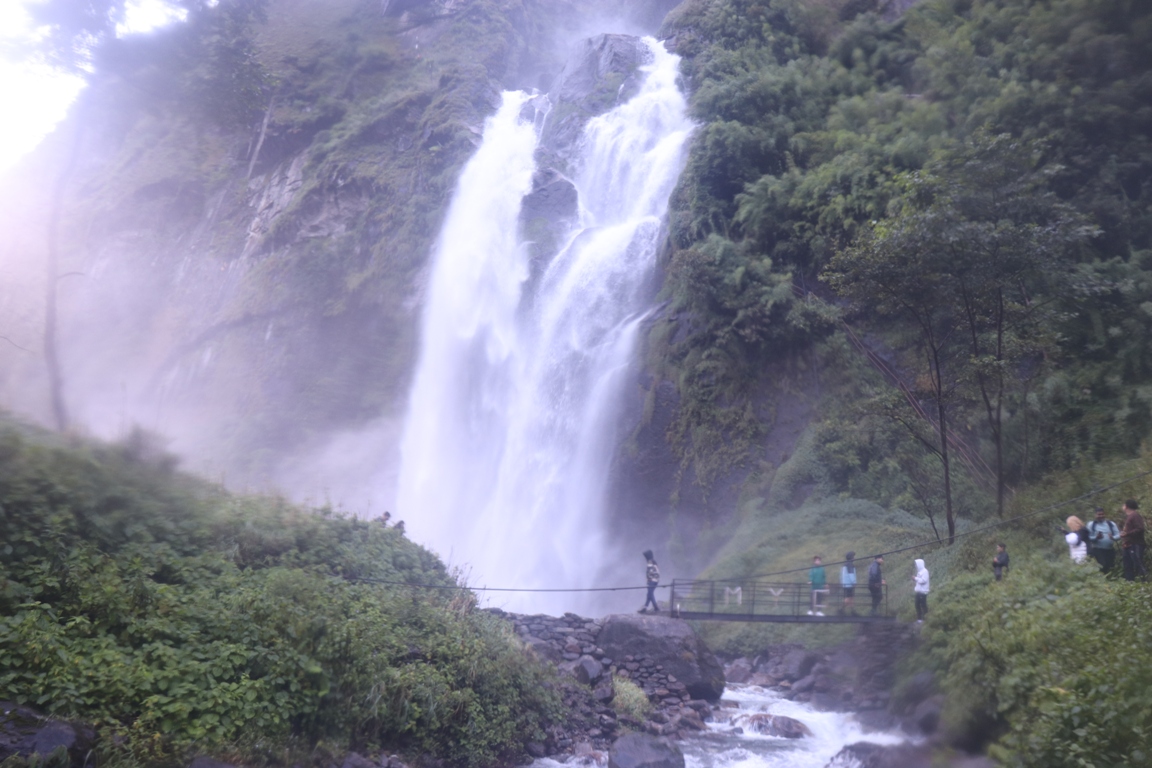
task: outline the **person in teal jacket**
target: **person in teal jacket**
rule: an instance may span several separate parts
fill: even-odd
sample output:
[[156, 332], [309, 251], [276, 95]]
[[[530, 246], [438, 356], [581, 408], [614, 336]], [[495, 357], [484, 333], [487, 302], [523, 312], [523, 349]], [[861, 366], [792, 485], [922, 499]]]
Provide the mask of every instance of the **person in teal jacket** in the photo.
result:
[[828, 593], [825, 569], [822, 565], [821, 556], [814, 556], [813, 565], [810, 571], [810, 577], [812, 609], [808, 611], [808, 615], [824, 616], [823, 609], [824, 596]]

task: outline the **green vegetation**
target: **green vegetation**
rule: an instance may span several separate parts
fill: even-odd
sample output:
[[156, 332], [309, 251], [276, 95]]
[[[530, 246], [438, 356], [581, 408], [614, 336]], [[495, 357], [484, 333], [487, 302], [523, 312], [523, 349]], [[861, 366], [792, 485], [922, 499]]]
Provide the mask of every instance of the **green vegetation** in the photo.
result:
[[533, 661], [501, 620], [477, 610], [471, 592], [401, 585], [456, 585], [437, 558], [378, 522], [342, 518], [325, 509], [308, 511], [275, 499], [234, 496], [174, 471], [171, 460], [139, 435], [121, 445], [54, 446], [5, 424], [0, 432], [0, 688], [10, 697], [60, 716], [81, 718], [97, 724], [106, 758], [137, 764], [174, 764], [193, 751], [232, 754], [257, 763], [279, 764], [327, 750], [384, 748], [443, 758], [453, 765], [484, 766], [521, 757], [526, 741], [543, 739], [542, 727], [559, 713], [560, 701], [544, 668]]
[[[1152, 426], [1149, 338], [1152, 321], [1152, 219], [1150, 213], [1152, 12], [1145, 4], [1077, 0], [925, 0], [896, 21], [883, 19], [869, 2], [798, 3], [781, 0], [690, 0], [671, 15], [664, 27], [684, 56], [699, 131], [673, 204], [671, 262], [665, 287], [673, 311], [649, 338], [652, 368], [678, 385], [682, 404], [668, 436], [706, 490], [731, 466], [744, 464], [758, 483], [754, 448], [776, 418], [764, 381], [801, 361], [821, 371], [821, 420], [814, 430], [830, 460], [856, 453], [856, 465], [843, 465], [839, 493], [872, 484], [871, 501], [916, 498], [951, 526], [956, 516], [1002, 512], [1008, 489], [1057, 469], [1134, 451]], [[894, 431], [921, 445], [892, 462], [873, 449]], [[958, 501], [957, 482], [974, 484], [980, 498]], [[858, 478], [887, 459], [884, 480]], [[865, 416], [866, 429], [842, 429]]]
[[[1093, 560], [1081, 565], [1072, 564], [1062, 539], [1054, 533], [1061, 516], [1079, 511], [1074, 508], [1035, 517], [993, 534], [972, 537], [957, 548], [953, 578], [936, 582], [922, 648], [907, 665], [908, 675], [920, 669], [934, 670], [947, 697], [943, 723], [950, 739], [973, 747], [991, 742], [988, 753], [1002, 764], [1030, 768], [1060, 768], [1089, 765], [1147, 765], [1152, 713], [1146, 693], [1152, 680], [1150, 584], [1103, 578]], [[1018, 510], [1041, 506], [1085, 492], [1091, 487], [1087, 474], [1063, 476], [1019, 499]], [[1097, 466], [1093, 481], [1106, 484], [1152, 468], [1152, 457], [1146, 454], [1139, 460]], [[1152, 487], [1146, 478], [1091, 500], [1114, 512], [1127, 495], [1147, 498]], [[990, 565], [996, 541], [1006, 542], [1013, 565], [1002, 583], [992, 580]]]
[[[909, 615], [912, 557], [926, 554], [934, 584], [924, 650], [908, 669], [933, 668], [948, 699], [946, 726], [956, 742], [989, 749], [1002, 764], [1025, 766], [1143, 765], [1149, 761], [1147, 586], [1104, 581], [1090, 567], [1073, 568], [1054, 529], [1068, 510], [984, 535], [966, 536], [974, 527], [1042, 507], [1149, 468], [1147, 455], [1133, 463], [1152, 427], [1152, 5], [1117, 0], [922, 0], [897, 20], [867, 0], [689, 0], [671, 14], [664, 28], [682, 55], [699, 130], [672, 206], [670, 258], [664, 292], [671, 309], [648, 337], [649, 367], [678, 386], [680, 401], [667, 436], [706, 495], [716, 484], [740, 481], [740, 500], [723, 547], [704, 577], [735, 578], [805, 567], [814, 553], [837, 559], [850, 548], [860, 555], [938, 539], [938, 545], [888, 559], [885, 567], [894, 606]], [[846, 635], [789, 629], [719, 627], [706, 629], [709, 642], [729, 653], [753, 653], [770, 641], [836, 642]], [[774, 427], [791, 401], [804, 396], [811, 407], [807, 430], [788, 452], [773, 452]], [[992, 584], [990, 561], [999, 536], [1007, 540], [1014, 567], [1008, 581]], [[1112, 511], [1125, 495], [1148, 500], [1146, 483], [1113, 491], [1099, 500]]]
[[614, 676], [612, 682], [614, 694], [612, 705], [618, 714], [638, 722], [644, 722], [646, 716], [651, 709], [652, 705], [644, 691], [637, 684], [626, 678]]

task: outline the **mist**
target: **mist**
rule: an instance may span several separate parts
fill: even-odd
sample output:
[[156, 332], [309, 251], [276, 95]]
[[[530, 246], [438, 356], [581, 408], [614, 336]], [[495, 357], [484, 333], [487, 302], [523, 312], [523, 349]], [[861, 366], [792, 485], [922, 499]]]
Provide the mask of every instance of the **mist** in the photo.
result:
[[[434, 277], [430, 256], [444, 246], [445, 234], [433, 225], [434, 241], [405, 255], [388, 251], [386, 238], [366, 244], [365, 227], [396, 214], [372, 211], [388, 203], [363, 186], [342, 187], [337, 175], [310, 201], [301, 197], [315, 181], [313, 150], [275, 122], [300, 118], [273, 113], [273, 133], [253, 160], [257, 128], [236, 137], [146, 107], [118, 80], [89, 86], [68, 118], [44, 144], [5, 176], [0, 191], [5, 238], [0, 253], [0, 402], [14, 416], [43, 424], [53, 424], [43, 355], [45, 300], [50, 279], [56, 284], [59, 313], [58, 345], [69, 431], [121, 441], [140, 428], [152, 434], [189, 469], [237, 490], [267, 492], [373, 519], [386, 511], [478, 585], [509, 586], [502, 578], [538, 586], [636, 585], [643, 568], [635, 549], [652, 541], [614, 540], [607, 524], [614, 512], [607, 496], [624, 390], [640, 371], [634, 358], [645, 298], [653, 294], [651, 264], [641, 270], [631, 309], [610, 324], [621, 336], [604, 348], [607, 377], [591, 385], [603, 398], [574, 417], [603, 425], [594, 436], [578, 439], [573, 460], [585, 473], [576, 508], [564, 515], [560, 538], [544, 544], [540, 532], [509, 542], [516, 529], [498, 529], [501, 501], [459, 511], [490, 530], [479, 548], [460, 545], [461, 525], [443, 520], [435, 524], [402, 504], [404, 435], [414, 432], [409, 411]], [[505, 70], [503, 87], [546, 92], [581, 41], [598, 34], [651, 35], [672, 1], [619, 8], [605, 2], [571, 3], [556, 13], [536, 56], [523, 55]], [[354, 264], [338, 280], [366, 271], [391, 291], [331, 307], [308, 263], [319, 242]], [[528, 609], [601, 611], [637, 601], [639, 592], [579, 602], [565, 597], [543, 603], [498, 595], [490, 604]], [[426, 24], [404, 33], [404, 8], [393, 6], [379, 28], [416, 60], [436, 41]], [[55, 181], [64, 178], [61, 261], [52, 279], [44, 268]], [[541, 556], [512, 573], [493, 565], [527, 546]], [[650, 263], [662, 233], [658, 214], [644, 229]], [[472, 147], [486, 138], [480, 118], [495, 108], [491, 95], [472, 126]], [[283, 26], [290, 10], [307, 19], [309, 4], [288, 4], [274, 22]], [[564, 236], [573, 242], [597, 214], [584, 210], [585, 222]], [[509, 319], [513, 323], [531, 300], [513, 299]], [[206, 172], [213, 162], [228, 170], [225, 181], [218, 171]], [[474, 473], [463, 457], [453, 471]], [[573, 496], [560, 480], [556, 498]], [[74, 164], [66, 160], [73, 145], [79, 148]], [[522, 424], [516, 441], [533, 431]], [[517, 292], [530, 275], [515, 278]], [[388, 146], [405, 147], [403, 135]]]

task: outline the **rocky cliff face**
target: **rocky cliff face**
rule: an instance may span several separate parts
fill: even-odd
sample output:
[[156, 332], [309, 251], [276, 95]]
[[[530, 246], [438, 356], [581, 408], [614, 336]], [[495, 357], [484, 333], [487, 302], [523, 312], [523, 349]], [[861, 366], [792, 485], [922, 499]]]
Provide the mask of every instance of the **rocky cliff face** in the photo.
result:
[[[578, 68], [557, 79], [574, 40], [614, 17], [608, 29], [652, 31], [674, 1], [648, 0], [619, 8], [603, 0], [438, 0], [426, 3], [337, 0], [323, 6], [275, 0], [257, 37], [262, 63], [275, 77], [263, 120], [239, 129], [223, 128], [178, 105], [157, 102], [129, 81], [98, 77], [71, 121], [10, 179], [4, 197], [5, 231], [14, 233], [1, 248], [0, 322], [11, 343], [0, 348], [0, 396], [7, 407], [47, 421], [43, 362], [39, 353], [45, 281], [42, 269], [51, 183], [65, 178], [61, 238], [60, 337], [66, 399], [77, 427], [114, 437], [136, 424], [174, 438], [174, 448], [199, 468], [243, 485], [275, 483], [315, 496], [330, 488], [338, 499], [343, 471], [378, 485], [402, 410], [415, 351], [422, 271], [459, 169], [471, 152], [503, 87], [556, 87], [566, 118], [555, 122], [553, 147], [615, 97], [636, 64], [635, 46], [616, 36], [597, 38], [593, 70]], [[574, 204], [558, 150], [527, 209], [526, 226], [555, 226]], [[80, 150], [78, 163], [64, 167], [73, 136]]]

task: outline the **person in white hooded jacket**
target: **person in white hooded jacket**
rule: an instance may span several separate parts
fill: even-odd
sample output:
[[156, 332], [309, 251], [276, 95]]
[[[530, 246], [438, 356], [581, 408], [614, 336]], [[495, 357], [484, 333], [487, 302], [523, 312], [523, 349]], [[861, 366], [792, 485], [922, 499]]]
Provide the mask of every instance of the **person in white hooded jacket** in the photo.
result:
[[916, 612], [918, 622], [922, 622], [927, 612], [927, 596], [930, 590], [930, 576], [923, 559], [916, 559], [915, 564], [914, 587]]

